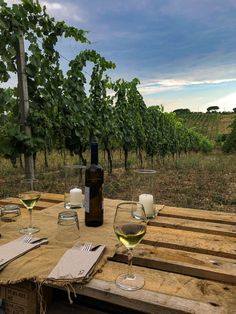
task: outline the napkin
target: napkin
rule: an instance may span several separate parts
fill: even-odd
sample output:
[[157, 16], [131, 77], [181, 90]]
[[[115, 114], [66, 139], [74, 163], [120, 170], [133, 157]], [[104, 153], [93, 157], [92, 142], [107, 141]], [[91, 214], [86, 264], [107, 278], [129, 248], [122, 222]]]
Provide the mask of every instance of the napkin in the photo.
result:
[[102, 254], [105, 247], [104, 245], [100, 245], [95, 251], [82, 251], [80, 248], [76, 246], [66, 251], [57, 264], [48, 276], [47, 279], [60, 280], [80, 279], [89, 275], [95, 265], [98, 261]]
[[[31, 250], [38, 247], [43, 243], [45, 243], [45, 241], [41, 241], [34, 243], [26, 243], [23, 241], [23, 237], [21, 237], [17, 239], [7, 243], [0, 246], [0, 270], [1, 270], [5, 267], [12, 261]], [[37, 240], [34, 237], [33, 241]]]

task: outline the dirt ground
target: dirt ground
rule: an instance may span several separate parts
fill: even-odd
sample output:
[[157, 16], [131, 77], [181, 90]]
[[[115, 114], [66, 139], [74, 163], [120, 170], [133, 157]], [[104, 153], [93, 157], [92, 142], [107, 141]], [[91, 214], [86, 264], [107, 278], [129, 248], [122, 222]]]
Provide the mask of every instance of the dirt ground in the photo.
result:
[[[236, 155], [224, 155], [218, 152], [207, 155], [195, 154], [185, 156], [175, 162], [171, 160], [167, 161], [163, 164], [156, 167], [155, 181], [153, 190], [157, 203], [173, 206], [194, 208], [230, 212], [236, 212]], [[105, 195], [111, 198], [130, 199], [135, 192], [135, 177], [132, 171], [128, 174], [121, 170], [116, 170], [112, 177], [107, 177], [105, 188]]]

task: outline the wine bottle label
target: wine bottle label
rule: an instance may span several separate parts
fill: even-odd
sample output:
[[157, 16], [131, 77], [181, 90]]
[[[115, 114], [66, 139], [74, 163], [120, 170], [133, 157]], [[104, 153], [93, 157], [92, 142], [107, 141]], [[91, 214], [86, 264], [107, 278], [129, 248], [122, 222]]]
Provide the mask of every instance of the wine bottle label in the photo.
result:
[[86, 187], [85, 185], [85, 210], [88, 214], [90, 211], [90, 187]]

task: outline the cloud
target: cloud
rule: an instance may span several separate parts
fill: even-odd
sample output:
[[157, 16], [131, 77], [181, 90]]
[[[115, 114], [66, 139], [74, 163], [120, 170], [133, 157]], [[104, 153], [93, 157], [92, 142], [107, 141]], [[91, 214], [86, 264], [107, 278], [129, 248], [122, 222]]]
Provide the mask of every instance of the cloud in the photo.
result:
[[63, 8], [63, 6], [59, 3], [50, 3], [43, 1], [45, 2], [41, 2], [43, 3], [41, 4], [46, 6], [48, 11], [53, 11], [62, 10]]
[[45, 5], [47, 8], [47, 12], [51, 15], [57, 19], [63, 19], [76, 22], [84, 22], [84, 17], [79, 6], [67, 1], [68, 2], [56, 2], [40, 1], [41, 5]]
[[[59, 20], [64, 20], [78, 22], [83, 22], [85, 21], [85, 17], [84, 13], [81, 8], [77, 5], [68, 1], [64, 2], [39, 1], [41, 6], [45, 5], [47, 9], [47, 13], [52, 16]], [[19, 0], [6, 0], [7, 4], [9, 5], [18, 4], [22, 2]]]
[[160, 83], [156, 83], [158, 84], [144, 86], [142, 85], [139, 86], [138, 89], [140, 93], [144, 96], [145, 95], [153, 95], [158, 94], [162, 92], [173, 91], [173, 90], [177, 90], [181, 89], [182, 86], [171, 86], [161, 85]]
[[197, 85], [208, 85], [228, 83], [232, 82], [236, 82], [236, 78], [231, 78], [233, 79], [222, 79], [210, 80], [192, 81], [184, 80], [166, 79], [154, 82], [140, 84], [138, 89], [142, 95], [151, 95], [173, 90], [178, 90], [182, 89], [186, 87]]

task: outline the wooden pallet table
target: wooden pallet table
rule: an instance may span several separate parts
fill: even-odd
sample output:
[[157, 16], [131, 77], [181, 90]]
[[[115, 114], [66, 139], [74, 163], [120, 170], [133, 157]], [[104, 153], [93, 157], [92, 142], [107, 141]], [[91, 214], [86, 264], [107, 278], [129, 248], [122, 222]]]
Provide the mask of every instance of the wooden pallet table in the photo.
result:
[[[83, 290], [90, 289], [108, 300], [111, 296], [112, 303], [124, 304], [128, 307], [148, 313], [236, 313], [236, 215], [227, 213], [170, 207], [165, 206], [160, 212], [156, 219], [149, 222], [146, 235], [141, 244], [135, 249], [134, 266], [135, 271], [143, 275], [146, 281], [144, 289], [134, 292], [123, 292], [114, 285], [115, 278], [121, 273], [126, 271], [127, 258], [124, 248], [110, 259], [102, 273], [97, 275]], [[118, 201], [113, 201], [106, 209], [112, 211]]]
[[[120, 248], [115, 255], [111, 256], [101, 271], [87, 284], [82, 287], [79, 285], [75, 287], [79, 296], [88, 296], [117, 305], [121, 305], [127, 308], [146, 313], [224, 313], [231, 314], [236, 313], [236, 214], [165, 206], [159, 213], [156, 219], [149, 221], [147, 232], [141, 244], [137, 246], [133, 263], [134, 271], [145, 277], [145, 287], [138, 291], [127, 292], [120, 289], [114, 284], [116, 277], [127, 270], [127, 256], [124, 248]], [[40, 211], [63, 201], [63, 195], [43, 193], [37, 207]], [[105, 222], [112, 224], [115, 208], [119, 201], [105, 199]], [[102, 234], [97, 227], [97, 238], [115, 237], [114, 234]], [[7, 203], [18, 203], [17, 199], [11, 198], [0, 201], [0, 205]]]

